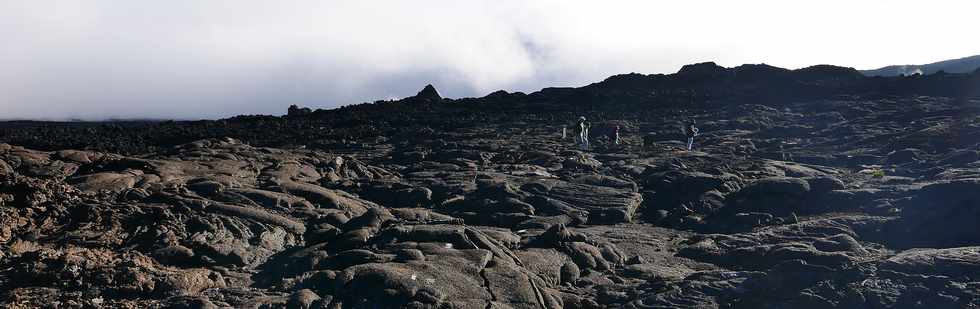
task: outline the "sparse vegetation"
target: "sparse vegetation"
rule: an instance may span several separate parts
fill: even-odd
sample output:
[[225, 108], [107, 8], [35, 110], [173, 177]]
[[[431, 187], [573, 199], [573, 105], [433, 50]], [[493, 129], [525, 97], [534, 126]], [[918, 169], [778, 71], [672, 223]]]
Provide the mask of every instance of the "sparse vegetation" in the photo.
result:
[[884, 170], [879, 168], [875, 168], [871, 173], [871, 176], [875, 178], [884, 178], [886, 175]]

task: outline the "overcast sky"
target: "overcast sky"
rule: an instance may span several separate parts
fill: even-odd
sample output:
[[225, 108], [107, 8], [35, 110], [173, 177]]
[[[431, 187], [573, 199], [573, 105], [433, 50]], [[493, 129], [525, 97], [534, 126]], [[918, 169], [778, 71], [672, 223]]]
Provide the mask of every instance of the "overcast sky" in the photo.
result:
[[0, 118], [87, 119], [148, 117], [190, 119], [230, 117], [239, 114], [283, 114], [289, 104], [321, 108], [413, 95], [430, 82], [446, 97], [482, 96], [498, 89], [528, 92], [551, 86], [581, 86], [618, 73], [673, 73], [687, 63], [714, 61], [726, 67], [758, 62], [789, 68], [831, 64], [867, 69], [894, 64], [916, 64], [980, 54], [980, 42], [973, 33], [980, 29], [980, 6], [973, 1], [670, 1], [531, 1], [527, 0], [447, 1], [289, 1], [199, 0], [137, 1], [83, 0], [76, 1], [0, 0]]

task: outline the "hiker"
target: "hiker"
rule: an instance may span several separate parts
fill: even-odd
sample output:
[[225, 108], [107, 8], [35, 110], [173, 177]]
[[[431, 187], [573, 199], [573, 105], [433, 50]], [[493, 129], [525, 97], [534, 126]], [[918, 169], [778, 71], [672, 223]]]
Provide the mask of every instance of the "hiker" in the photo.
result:
[[786, 143], [785, 141], [781, 141], [779, 145], [779, 153], [780, 151], [782, 161], [793, 161], [792, 153], [786, 151], [784, 146]]
[[588, 150], [589, 146], [588, 136], [589, 134], [589, 129], [591, 125], [584, 116], [581, 116], [578, 121], [577, 128], [579, 135], [579, 141], [581, 150]]
[[618, 125], [616, 125], [613, 132], [613, 138], [615, 146], [620, 144], [620, 126]]
[[690, 151], [693, 149], [694, 136], [695, 137], [699, 135], [699, 130], [696, 126], [696, 121], [692, 118], [689, 123], [685, 127], [685, 134], [688, 138], [687, 150]]

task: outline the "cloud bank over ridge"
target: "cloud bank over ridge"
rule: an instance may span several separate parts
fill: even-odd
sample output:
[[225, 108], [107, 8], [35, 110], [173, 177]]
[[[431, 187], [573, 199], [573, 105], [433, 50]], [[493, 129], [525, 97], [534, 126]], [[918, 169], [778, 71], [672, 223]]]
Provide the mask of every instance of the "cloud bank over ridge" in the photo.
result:
[[963, 36], [980, 25], [972, 14], [979, 6], [966, 1], [925, 4], [914, 1], [827, 1], [801, 4], [782, 1], [687, 1], [681, 5], [644, 1], [587, 2], [551, 1], [195, 1], [181, 0], [158, 2], [93, 0], [89, 1], [0, 1], [0, 101], [0, 118], [62, 119], [147, 118], [218, 118], [241, 114], [282, 114], [290, 103], [322, 108], [412, 95], [429, 82], [447, 97], [481, 96], [498, 89], [531, 91], [550, 86], [581, 86], [617, 73], [672, 73], [688, 62], [715, 61], [727, 67], [744, 63], [763, 63], [792, 68], [824, 63], [867, 68], [899, 63], [922, 63], [980, 53], [980, 42]]

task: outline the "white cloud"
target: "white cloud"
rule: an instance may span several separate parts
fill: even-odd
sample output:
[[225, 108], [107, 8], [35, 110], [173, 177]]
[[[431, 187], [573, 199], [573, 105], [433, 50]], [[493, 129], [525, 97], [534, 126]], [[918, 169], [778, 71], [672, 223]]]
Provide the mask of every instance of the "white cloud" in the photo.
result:
[[980, 28], [980, 21], [972, 16], [978, 6], [969, 1], [934, 1], [685, 1], [679, 4], [660, 1], [462, 1], [440, 0], [400, 1], [61, 1], [0, 1], [0, 101], [0, 118], [68, 118], [144, 117], [211, 118], [254, 113], [281, 114], [290, 103], [322, 108], [413, 94], [428, 82], [450, 97], [481, 96], [494, 90], [533, 91], [546, 86], [580, 86], [621, 72], [672, 73], [684, 64], [711, 60], [727, 66], [761, 62], [792, 68], [824, 63], [869, 68], [892, 64], [923, 63], [980, 53], [980, 41], [971, 39], [970, 31]]

